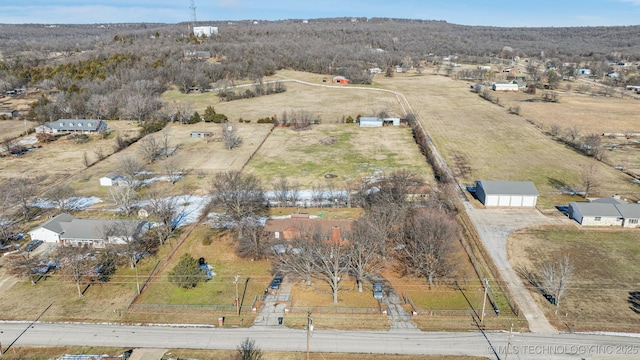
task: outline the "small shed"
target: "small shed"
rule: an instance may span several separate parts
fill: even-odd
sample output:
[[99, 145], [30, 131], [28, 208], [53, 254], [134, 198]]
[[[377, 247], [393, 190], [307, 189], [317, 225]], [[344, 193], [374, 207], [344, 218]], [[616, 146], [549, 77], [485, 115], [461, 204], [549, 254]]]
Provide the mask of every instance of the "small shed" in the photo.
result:
[[123, 176], [116, 173], [109, 173], [102, 177], [101, 177], [99, 181], [101, 186], [112, 186], [117, 185], [119, 181], [120, 181], [125, 178]]
[[0, 109], [0, 118], [9, 119], [13, 119], [18, 117], [19, 116], [19, 112], [17, 110], [9, 109]]
[[383, 120], [382, 118], [374, 117], [360, 117], [359, 119], [359, 123], [360, 127], [382, 127], [383, 125]]
[[535, 186], [532, 182], [493, 181], [492, 181], [481, 180], [476, 182], [476, 197], [487, 207], [535, 207], [537, 202], [537, 197], [539, 194]]

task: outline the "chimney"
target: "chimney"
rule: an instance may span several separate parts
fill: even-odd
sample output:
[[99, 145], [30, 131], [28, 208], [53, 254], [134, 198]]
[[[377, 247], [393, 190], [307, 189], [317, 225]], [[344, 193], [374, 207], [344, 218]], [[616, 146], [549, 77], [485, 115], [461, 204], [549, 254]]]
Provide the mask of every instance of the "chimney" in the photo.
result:
[[340, 233], [340, 227], [338, 226], [332, 226], [331, 233], [330, 241], [333, 243], [338, 243], [342, 241], [342, 239]]

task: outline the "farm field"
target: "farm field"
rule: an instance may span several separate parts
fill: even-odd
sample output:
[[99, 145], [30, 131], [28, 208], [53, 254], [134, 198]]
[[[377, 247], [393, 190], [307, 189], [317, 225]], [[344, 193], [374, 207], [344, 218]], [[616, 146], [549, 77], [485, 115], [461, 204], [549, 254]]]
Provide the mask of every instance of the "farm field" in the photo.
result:
[[637, 260], [640, 256], [637, 230], [579, 229], [573, 226], [522, 229], [511, 236], [508, 243], [509, 257], [514, 268], [525, 267], [531, 270], [540, 268], [544, 262], [558, 260], [560, 256], [569, 255], [573, 268], [573, 277], [558, 308], [552, 305], [537, 291], [527, 284], [533, 297], [551, 322], [561, 331], [637, 331], [640, 325], [640, 316], [638, 286], [640, 279], [640, 265]]
[[[3, 139], [16, 137], [25, 132], [25, 122], [21, 120], [0, 120], [0, 133]], [[36, 122], [28, 121], [26, 123], [27, 129], [36, 126], [37, 124]]]
[[[405, 127], [360, 128], [355, 124], [321, 124], [312, 126], [310, 130], [296, 131], [289, 128], [275, 128], [264, 144], [247, 165], [246, 170], [255, 174], [268, 184], [283, 175], [297, 182], [304, 188], [309, 189], [314, 185], [321, 188], [326, 188], [328, 183], [333, 182], [357, 181], [364, 177], [378, 176], [402, 168], [407, 169], [421, 175], [427, 180], [432, 178], [431, 171], [413, 139], [410, 129]], [[335, 179], [328, 180], [323, 177], [327, 174], [337, 175]]]
[[[273, 77], [265, 78], [265, 81], [282, 81], [287, 89], [284, 93], [263, 96], [254, 98], [221, 102], [215, 92], [182, 94], [176, 89], [168, 90], [163, 96], [163, 100], [169, 103], [176, 102], [186, 102], [190, 104], [193, 111], [197, 111], [202, 115], [207, 106], [214, 106], [216, 112], [227, 115], [230, 122], [235, 123], [240, 119], [249, 120], [253, 123], [260, 118], [275, 116], [281, 119], [283, 112], [299, 111], [303, 110], [320, 119], [322, 123], [338, 123], [350, 115], [355, 119], [357, 115], [372, 116], [382, 111], [386, 111], [390, 116], [403, 116], [401, 109], [396, 98], [393, 94], [376, 91], [355, 91], [348, 86], [342, 86], [329, 83], [322, 83], [322, 75], [283, 70]], [[291, 79], [307, 81], [318, 86], [315, 86], [287, 81]]]
[[516, 181], [534, 181], [542, 196], [560, 191], [553, 184], [564, 183], [579, 189], [579, 178], [584, 168], [593, 163], [602, 182], [599, 192], [604, 195], [616, 193], [637, 199], [640, 188], [632, 182], [630, 177], [602, 163], [597, 163], [553, 140], [523, 118], [509, 113], [506, 109], [493, 104], [470, 92], [466, 83], [439, 76], [406, 74], [392, 78], [376, 77], [376, 84], [405, 93], [415, 112], [461, 184], [470, 185], [480, 179]]

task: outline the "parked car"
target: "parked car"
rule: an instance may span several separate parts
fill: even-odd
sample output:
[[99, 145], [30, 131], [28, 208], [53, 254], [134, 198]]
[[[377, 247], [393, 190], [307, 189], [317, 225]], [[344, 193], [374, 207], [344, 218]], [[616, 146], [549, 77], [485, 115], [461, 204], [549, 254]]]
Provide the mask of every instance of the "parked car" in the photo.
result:
[[30, 252], [34, 250], [44, 242], [41, 240], [32, 240], [24, 247], [23, 251], [26, 252]]
[[374, 283], [373, 286], [373, 297], [376, 299], [382, 299], [383, 295], [383, 288], [382, 284], [378, 283]]
[[269, 288], [273, 290], [277, 290], [279, 289], [284, 277], [282, 274], [277, 274], [273, 279], [270, 284]]

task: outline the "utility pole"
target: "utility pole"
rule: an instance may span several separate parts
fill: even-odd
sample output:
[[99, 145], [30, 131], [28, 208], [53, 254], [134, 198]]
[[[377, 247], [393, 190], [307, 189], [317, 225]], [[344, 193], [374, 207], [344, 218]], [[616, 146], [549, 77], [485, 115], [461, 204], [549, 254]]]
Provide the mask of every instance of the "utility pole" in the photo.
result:
[[484, 321], [486, 302], [489, 285], [488, 279], [486, 278], [483, 279], [484, 285], [484, 293], [482, 310], [480, 322], [484, 325]]
[[235, 298], [236, 311], [237, 315], [240, 315], [239, 301], [238, 286], [239, 275], [235, 275], [234, 283], [235, 285], [235, 289], [236, 293]]
[[307, 318], [308, 322], [307, 327], [307, 350], [306, 359], [309, 360], [310, 356], [310, 342], [311, 332], [313, 331], [313, 327], [312, 322], [311, 312], [308, 312], [308, 316]]
[[507, 345], [505, 357], [505, 360], [509, 359], [508, 358], [510, 345], [512, 333], [513, 328], [513, 324], [512, 322], [510, 329]]

